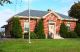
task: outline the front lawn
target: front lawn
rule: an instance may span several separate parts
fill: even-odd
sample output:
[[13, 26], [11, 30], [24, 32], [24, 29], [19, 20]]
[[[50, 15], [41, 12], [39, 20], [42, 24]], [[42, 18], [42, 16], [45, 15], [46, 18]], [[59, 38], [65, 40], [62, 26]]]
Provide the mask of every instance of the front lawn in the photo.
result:
[[32, 39], [31, 42], [33, 43], [29, 44], [27, 39], [1, 39], [0, 42], [0, 52], [80, 52], [80, 39], [66, 39], [60, 40], [46, 39]]

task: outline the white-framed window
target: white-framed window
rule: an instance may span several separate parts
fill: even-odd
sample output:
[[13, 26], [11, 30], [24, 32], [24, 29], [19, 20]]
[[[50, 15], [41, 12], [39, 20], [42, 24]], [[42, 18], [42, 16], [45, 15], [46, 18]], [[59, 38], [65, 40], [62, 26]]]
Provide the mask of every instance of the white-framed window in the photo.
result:
[[29, 30], [29, 22], [26, 20], [24, 23], [24, 32], [28, 32]]
[[70, 30], [70, 22], [69, 23], [68, 21], [66, 26], [68, 27], [68, 30]]
[[49, 20], [48, 23], [53, 23], [53, 20]]

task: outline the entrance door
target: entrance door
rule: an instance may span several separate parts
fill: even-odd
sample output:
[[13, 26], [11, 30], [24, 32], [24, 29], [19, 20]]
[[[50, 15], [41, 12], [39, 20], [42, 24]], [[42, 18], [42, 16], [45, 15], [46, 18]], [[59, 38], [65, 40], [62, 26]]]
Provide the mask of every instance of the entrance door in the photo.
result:
[[49, 26], [49, 38], [53, 38], [53, 37], [55, 33], [55, 24], [54, 23], [50, 23]]

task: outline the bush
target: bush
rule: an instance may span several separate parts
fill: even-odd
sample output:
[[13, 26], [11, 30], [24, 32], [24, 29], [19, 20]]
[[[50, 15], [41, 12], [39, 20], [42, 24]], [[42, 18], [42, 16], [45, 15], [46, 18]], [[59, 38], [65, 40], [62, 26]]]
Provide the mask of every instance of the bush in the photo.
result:
[[[36, 39], [37, 37], [35, 33], [34, 32], [30, 32], [30, 38], [32, 39]], [[28, 39], [29, 37], [29, 33], [25, 33], [24, 35], [25, 36], [23, 37]]]
[[35, 33], [33, 32], [31, 32], [31, 39], [36, 39], [37, 37]]
[[67, 38], [78, 38], [78, 36], [75, 32], [71, 31], [69, 33], [68, 31]]
[[17, 38], [22, 38], [23, 33], [22, 32], [22, 28], [19, 20], [21, 20], [17, 17], [13, 17], [12, 23], [12, 27], [11, 32], [10, 32], [12, 37]]
[[[76, 32], [72, 31], [68, 31], [68, 28], [67, 27], [63, 22], [60, 27], [60, 33], [61, 37], [66, 38], [77, 38], [78, 36]], [[78, 32], [79, 35], [80, 33], [79, 34], [80, 30], [77, 30]], [[79, 28], [78, 26], [76, 29]]]
[[77, 23], [74, 31], [76, 32], [79, 37], [80, 37], [80, 23], [78, 21]]
[[60, 27], [60, 32], [59, 32], [61, 37], [66, 38], [67, 38], [68, 30], [67, 26], [63, 23], [62, 23]]
[[38, 39], [44, 39], [45, 37], [44, 29], [43, 24], [43, 20], [41, 19], [38, 23], [38, 25], [36, 27], [34, 32], [36, 33]]

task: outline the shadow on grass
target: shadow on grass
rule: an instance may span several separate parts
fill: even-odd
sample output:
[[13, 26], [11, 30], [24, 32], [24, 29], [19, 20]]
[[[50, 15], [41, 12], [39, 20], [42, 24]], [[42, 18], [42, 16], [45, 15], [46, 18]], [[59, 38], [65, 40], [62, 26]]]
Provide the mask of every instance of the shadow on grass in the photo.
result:
[[0, 52], [6, 52], [4, 50], [0, 49]]

